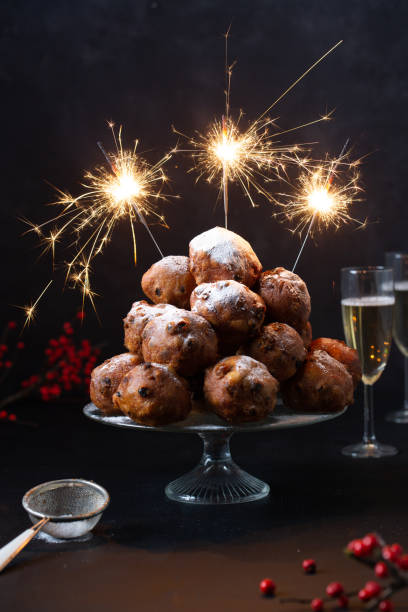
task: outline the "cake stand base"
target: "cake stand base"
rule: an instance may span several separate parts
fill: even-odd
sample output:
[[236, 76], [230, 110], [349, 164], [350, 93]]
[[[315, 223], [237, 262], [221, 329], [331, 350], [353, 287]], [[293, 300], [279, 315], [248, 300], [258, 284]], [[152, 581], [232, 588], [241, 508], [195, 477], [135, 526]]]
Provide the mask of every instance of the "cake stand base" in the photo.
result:
[[270, 488], [267, 484], [246, 472], [236, 465], [231, 456], [229, 444], [232, 435], [221, 432], [216, 433], [199, 433], [204, 445], [203, 453], [200, 463], [191, 471], [168, 484], [165, 489], [167, 497], [175, 501], [194, 504], [209, 504], [213, 505], [239, 503], [256, 501], [268, 496]]
[[156, 427], [140, 424], [123, 415], [107, 415], [103, 413], [91, 403], [84, 407], [84, 414], [92, 420], [109, 426], [144, 431], [174, 433], [197, 433], [203, 441], [203, 453], [199, 464], [191, 471], [168, 484], [165, 490], [167, 497], [174, 501], [193, 504], [222, 505], [256, 501], [268, 496], [270, 489], [268, 485], [257, 478], [245, 472], [232, 460], [229, 445], [231, 437], [234, 433], [246, 433], [259, 431], [269, 431], [306, 426], [324, 422], [339, 417], [346, 409], [337, 413], [320, 414], [294, 413], [278, 402], [275, 411], [266, 417], [263, 421], [237, 424], [226, 423], [213, 413], [203, 409], [203, 405], [196, 402], [189, 416], [183, 421], [160, 427]]

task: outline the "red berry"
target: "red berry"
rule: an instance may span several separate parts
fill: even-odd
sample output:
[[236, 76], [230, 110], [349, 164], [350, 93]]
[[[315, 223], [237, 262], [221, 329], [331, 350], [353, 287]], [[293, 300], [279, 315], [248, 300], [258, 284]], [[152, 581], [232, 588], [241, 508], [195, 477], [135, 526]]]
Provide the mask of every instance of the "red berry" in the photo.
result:
[[368, 594], [370, 598], [378, 596], [381, 592], [382, 588], [381, 587], [377, 582], [373, 581], [368, 581], [365, 586], [364, 589]]
[[349, 551], [353, 553], [356, 557], [362, 557], [368, 554], [370, 551], [361, 539], [357, 539], [350, 542], [347, 547]]
[[405, 554], [403, 555], [397, 559], [397, 565], [403, 570], [408, 570], [408, 554]]
[[395, 543], [390, 546], [390, 547], [393, 552], [398, 556], [399, 556], [403, 553], [403, 549], [401, 545], [399, 543]]
[[367, 591], [365, 588], [364, 588], [359, 591], [358, 596], [360, 600], [365, 602], [370, 600], [371, 596]]
[[389, 600], [383, 600], [379, 605], [379, 610], [382, 612], [392, 612], [394, 609], [394, 607], [391, 601]]
[[326, 588], [326, 592], [329, 597], [334, 597], [332, 598], [338, 597], [343, 594], [344, 589], [340, 582], [333, 582], [328, 584]]
[[374, 569], [375, 573], [378, 578], [384, 578], [388, 576], [389, 572], [387, 565], [382, 561], [381, 561], [376, 564]]
[[12, 367], [13, 363], [10, 361], [6, 361], [5, 363], [4, 361], [4, 366], [9, 369], [10, 368]]
[[399, 555], [396, 550], [391, 547], [393, 546], [384, 546], [382, 549], [382, 555], [384, 559], [388, 561], [395, 562], [397, 559]]
[[344, 609], [348, 608], [349, 602], [348, 597], [344, 594], [340, 596], [338, 600], [338, 607]]
[[12, 413], [10, 413], [8, 417], [9, 421], [11, 421], [15, 422], [17, 419], [16, 415]]
[[11, 329], [15, 329], [17, 327], [17, 323], [14, 321], [9, 321], [8, 324], [8, 328]]
[[264, 579], [260, 582], [259, 587], [260, 590], [263, 595], [268, 595], [270, 596], [274, 594], [276, 586], [274, 582], [270, 579]]
[[16, 346], [17, 346], [17, 349], [21, 350], [25, 348], [25, 343], [21, 341], [19, 341]]
[[85, 314], [84, 311], [79, 311], [76, 315], [76, 316], [79, 320], [83, 320], [85, 318]]
[[311, 609], [315, 612], [319, 612], [323, 610], [324, 608], [324, 604], [323, 600], [319, 598], [316, 598], [312, 600], [310, 605]]
[[367, 549], [371, 551], [377, 546], [378, 546], [378, 540], [376, 534], [372, 533], [368, 533], [370, 534], [366, 534], [362, 540], [363, 544]]
[[3, 419], [7, 418], [7, 411], [3, 410], [1, 410], [0, 413], [0, 419]]
[[5, 352], [8, 350], [8, 346], [5, 344], [1, 344], [0, 347], [0, 352], [4, 353]]
[[302, 561], [302, 567], [305, 573], [310, 574], [314, 574], [316, 571], [316, 562], [312, 559], [306, 559]]

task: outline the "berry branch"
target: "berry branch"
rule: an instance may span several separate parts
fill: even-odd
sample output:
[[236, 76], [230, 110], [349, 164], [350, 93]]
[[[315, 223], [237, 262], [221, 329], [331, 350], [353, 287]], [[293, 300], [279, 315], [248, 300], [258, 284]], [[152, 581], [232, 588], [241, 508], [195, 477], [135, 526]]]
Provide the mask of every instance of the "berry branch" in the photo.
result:
[[[89, 340], [78, 338], [78, 328], [84, 317], [83, 313], [79, 312], [72, 321], [65, 322], [62, 327], [62, 332], [60, 336], [49, 340], [45, 349], [42, 365], [37, 372], [24, 379], [20, 384], [20, 388], [11, 392], [0, 401], [0, 420], [17, 421], [16, 415], [7, 412], [4, 408], [15, 402], [38, 393], [42, 400], [47, 402], [60, 398], [63, 394], [74, 392], [84, 395], [88, 392], [91, 372], [95, 365], [100, 353], [101, 346], [93, 346]], [[4, 386], [12, 370], [14, 370], [20, 357], [27, 345], [18, 337], [18, 324], [14, 321], [10, 321], [3, 331], [0, 337], [0, 385]]]
[[[402, 546], [397, 543], [387, 545], [381, 536], [375, 533], [369, 533], [360, 539], [351, 541], [344, 551], [347, 556], [373, 570], [377, 579], [387, 581], [382, 585], [376, 580], [369, 580], [360, 590], [346, 591], [340, 582], [332, 582], [327, 585], [325, 597], [311, 599], [290, 597], [280, 599], [281, 604], [290, 603], [305, 604], [314, 612], [324, 611], [326, 602], [337, 600], [338, 607], [342, 609], [350, 609], [350, 599], [357, 596], [360, 601], [365, 604], [365, 611], [370, 612], [377, 610], [381, 612], [391, 612], [395, 609], [391, 598], [398, 592], [408, 587], [408, 554], [404, 553]], [[259, 586], [261, 593], [266, 596], [275, 595], [276, 585], [271, 579], [264, 579]], [[305, 559], [302, 564], [303, 571], [308, 574], [314, 574], [316, 570], [316, 562], [312, 559]]]

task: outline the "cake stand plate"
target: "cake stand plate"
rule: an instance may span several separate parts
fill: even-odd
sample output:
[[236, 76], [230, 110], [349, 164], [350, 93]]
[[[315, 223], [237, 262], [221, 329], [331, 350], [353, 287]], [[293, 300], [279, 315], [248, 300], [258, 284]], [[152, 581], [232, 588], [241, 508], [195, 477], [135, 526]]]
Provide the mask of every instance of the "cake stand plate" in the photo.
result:
[[109, 426], [139, 430], [173, 433], [197, 433], [203, 441], [203, 453], [199, 464], [191, 471], [168, 484], [165, 489], [166, 496], [174, 501], [197, 504], [228, 504], [255, 501], [266, 497], [270, 490], [269, 485], [241, 469], [232, 459], [230, 451], [230, 439], [234, 433], [241, 433], [274, 430], [311, 425], [331, 420], [343, 414], [346, 410], [332, 414], [310, 414], [294, 413], [282, 405], [278, 404], [273, 414], [263, 421], [237, 425], [230, 425], [213, 414], [203, 410], [201, 405], [197, 403], [186, 420], [166, 426], [156, 427], [139, 424], [124, 416], [108, 416], [101, 412], [93, 403], [88, 403], [83, 410], [85, 415], [90, 419]]

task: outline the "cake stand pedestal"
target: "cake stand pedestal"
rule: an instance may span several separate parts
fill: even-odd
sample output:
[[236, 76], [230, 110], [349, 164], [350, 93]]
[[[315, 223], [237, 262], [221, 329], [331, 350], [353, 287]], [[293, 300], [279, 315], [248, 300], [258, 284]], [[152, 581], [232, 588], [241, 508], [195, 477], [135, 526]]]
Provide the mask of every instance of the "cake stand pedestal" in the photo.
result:
[[272, 415], [260, 422], [236, 425], [227, 424], [214, 414], [202, 410], [200, 406], [194, 408], [186, 420], [163, 427], [155, 427], [138, 424], [125, 416], [107, 416], [98, 409], [91, 402], [84, 407], [84, 414], [90, 419], [106, 425], [123, 428], [174, 433], [197, 433], [203, 441], [203, 452], [200, 462], [193, 470], [169, 483], [165, 489], [166, 496], [175, 501], [196, 504], [227, 504], [248, 502], [259, 500], [267, 496], [270, 490], [269, 485], [244, 471], [233, 461], [230, 451], [230, 439], [234, 433], [245, 433], [307, 426], [327, 421], [337, 417], [344, 413], [346, 409], [339, 413], [331, 414], [304, 414], [294, 413], [282, 405], [278, 405]]

